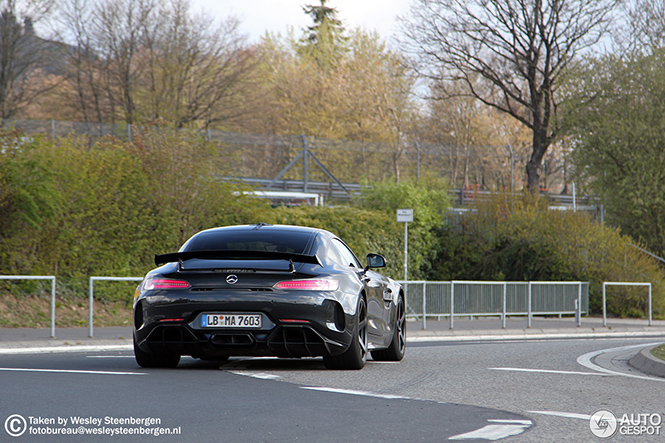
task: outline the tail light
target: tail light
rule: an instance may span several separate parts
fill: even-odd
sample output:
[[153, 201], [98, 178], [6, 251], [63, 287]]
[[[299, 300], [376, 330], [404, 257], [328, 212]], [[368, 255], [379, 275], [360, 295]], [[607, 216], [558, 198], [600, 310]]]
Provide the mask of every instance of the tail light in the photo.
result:
[[187, 281], [170, 279], [153, 278], [146, 280], [144, 288], [147, 290], [160, 289], [186, 289], [192, 287]]
[[274, 289], [297, 290], [327, 291], [334, 291], [338, 289], [339, 285], [338, 281], [334, 280], [320, 279], [303, 279], [301, 280], [293, 280], [278, 282], [273, 287]]

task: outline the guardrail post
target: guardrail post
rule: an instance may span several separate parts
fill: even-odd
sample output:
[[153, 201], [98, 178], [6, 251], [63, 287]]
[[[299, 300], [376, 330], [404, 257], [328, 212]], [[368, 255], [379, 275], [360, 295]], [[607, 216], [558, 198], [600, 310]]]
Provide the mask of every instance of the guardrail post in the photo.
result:
[[607, 283], [603, 282], [602, 287], [602, 305], [603, 321], [602, 326], [605, 327], [607, 326], [606, 302], [606, 284]]
[[529, 281], [528, 286], [527, 317], [527, 328], [531, 328], [532, 316], [532, 283], [530, 282]]
[[652, 285], [650, 282], [648, 285], [649, 290], [648, 307], [649, 311], [648, 318], [648, 326], [652, 326]]
[[55, 338], [55, 315], [56, 295], [56, 276], [52, 277], [52, 285], [51, 290], [52, 294], [51, 301], [51, 327], [50, 338]]
[[577, 306], [578, 304], [577, 313], [577, 327], [581, 327], [582, 307], [582, 284], [583, 283], [579, 282], [578, 291], [578, 297]]
[[455, 282], [451, 281], [450, 302], [450, 310], [449, 329], [453, 330], [454, 326], [454, 292]]
[[94, 277], [90, 277], [89, 280], [89, 317], [88, 321], [89, 325], [89, 337], [92, 338], [93, 336], [93, 313], [94, 291], [93, 287]]
[[55, 338], [55, 318], [56, 296], [56, 276], [45, 276], [23, 275], [0, 275], [0, 279], [5, 280], [51, 280], [51, 289], [50, 324], [50, 338]]
[[581, 314], [580, 309], [580, 304], [578, 299], [574, 299], [575, 318], [578, 328], [580, 325], [580, 318]]
[[503, 284], [502, 305], [502, 329], [506, 329], [506, 320], [507, 300], [506, 302], [507, 294], [507, 284], [505, 281]]
[[94, 280], [115, 281], [141, 281], [144, 279], [141, 277], [90, 277], [89, 282], [89, 337], [92, 338], [93, 336], [93, 311], [94, 297], [93, 282]]
[[426, 292], [427, 286], [426, 287], [426, 282], [423, 282], [423, 298], [422, 302], [423, 308], [423, 319], [422, 326], [423, 330], [425, 330], [427, 325], [426, 315], [427, 313]]

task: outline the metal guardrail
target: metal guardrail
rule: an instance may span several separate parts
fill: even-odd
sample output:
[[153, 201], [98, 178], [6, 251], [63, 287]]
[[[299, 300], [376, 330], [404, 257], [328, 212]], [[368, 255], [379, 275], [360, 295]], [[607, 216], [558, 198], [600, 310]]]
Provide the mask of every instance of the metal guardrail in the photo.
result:
[[141, 281], [144, 279], [140, 277], [89, 277], [89, 319], [88, 323], [89, 329], [89, 337], [93, 338], [93, 326], [94, 292], [94, 281]]
[[[451, 330], [454, 326], [454, 318], [462, 316], [501, 316], [503, 329], [505, 328], [507, 316], [527, 316], [527, 327], [531, 327], [532, 316], [547, 315], [575, 315], [578, 327], [581, 323], [581, 315], [589, 312], [589, 282], [503, 282], [463, 281], [400, 281], [405, 290], [407, 316], [421, 318], [425, 330], [427, 317], [448, 317]], [[0, 275], [0, 280], [51, 280], [51, 339], [55, 337], [56, 276]], [[94, 281], [141, 281], [143, 277], [89, 277], [89, 336], [93, 338], [93, 319]], [[648, 286], [649, 327], [652, 323], [652, 298], [651, 283], [625, 282], [603, 282], [603, 326], [606, 326], [606, 286]]]
[[56, 276], [43, 276], [21, 275], [1, 275], [0, 279], [7, 280], [51, 280], [51, 308], [50, 306], [51, 313], [50, 338], [55, 338], [55, 316], [56, 294]]
[[603, 321], [603, 327], [607, 326], [607, 311], [606, 307], [607, 299], [606, 290], [607, 286], [639, 286], [648, 287], [648, 326], [652, 326], [652, 287], [651, 283], [645, 282], [603, 282], [602, 287], [602, 299]]
[[531, 320], [534, 315], [575, 315], [578, 327], [581, 323], [581, 315], [589, 312], [589, 282], [508, 282], [456, 281], [439, 282], [425, 281], [400, 281], [405, 288], [407, 316], [423, 319], [423, 329], [426, 329], [427, 317], [449, 318], [450, 329], [454, 329], [454, 318], [462, 316], [501, 316], [503, 329], [505, 328], [507, 316], [527, 316], [527, 327], [531, 327]]

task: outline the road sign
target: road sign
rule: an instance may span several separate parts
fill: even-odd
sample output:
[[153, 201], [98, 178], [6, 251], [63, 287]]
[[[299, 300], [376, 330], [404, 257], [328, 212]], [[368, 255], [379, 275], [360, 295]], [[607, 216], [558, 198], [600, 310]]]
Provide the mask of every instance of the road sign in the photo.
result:
[[413, 222], [413, 209], [397, 209], [397, 221], [399, 222], [403, 222], [408, 223]]
[[405, 223], [404, 253], [404, 281], [408, 281], [408, 223], [413, 222], [413, 209], [397, 209], [397, 221]]

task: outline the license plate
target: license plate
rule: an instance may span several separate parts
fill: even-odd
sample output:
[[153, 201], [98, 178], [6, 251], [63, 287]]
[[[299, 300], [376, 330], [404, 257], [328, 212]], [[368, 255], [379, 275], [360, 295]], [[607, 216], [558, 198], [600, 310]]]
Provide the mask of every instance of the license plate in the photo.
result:
[[261, 314], [239, 313], [241, 314], [202, 314], [202, 327], [207, 328], [207, 327], [214, 328], [255, 328], [257, 329], [262, 327], [262, 318]]

